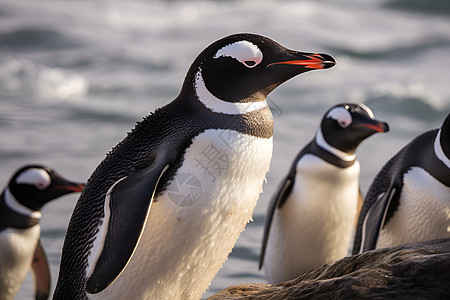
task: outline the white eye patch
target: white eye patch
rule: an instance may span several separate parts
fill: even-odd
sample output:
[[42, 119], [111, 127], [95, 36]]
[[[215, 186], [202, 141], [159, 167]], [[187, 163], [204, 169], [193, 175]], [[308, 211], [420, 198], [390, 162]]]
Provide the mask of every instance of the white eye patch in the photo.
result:
[[51, 179], [48, 173], [44, 170], [35, 168], [32, 168], [25, 171], [16, 178], [16, 183], [19, 184], [28, 184], [36, 186], [38, 189], [42, 190], [49, 186], [51, 182]]
[[346, 109], [342, 107], [337, 107], [333, 109], [327, 114], [326, 118], [330, 118], [336, 120], [337, 123], [343, 128], [345, 128], [349, 126], [352, 122], [352, 117], [349, 111]]
[[249, 68], [252, 68], [256, 66], [262, 61], [263, 57], [262, 53], [259, 48], [255, 45], [247, 41], [239, 41], [225, 46], [217, 51], [213, 58], [225, 57], [229, 57], [233, 58], [237, 60], [245, 66]]

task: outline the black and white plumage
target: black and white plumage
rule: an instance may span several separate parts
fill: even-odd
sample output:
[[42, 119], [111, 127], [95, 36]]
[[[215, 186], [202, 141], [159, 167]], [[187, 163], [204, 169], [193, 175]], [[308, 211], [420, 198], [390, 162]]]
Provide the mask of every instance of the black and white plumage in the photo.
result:
[[202, 51], [190, 67], [180, 93], [174, 100], [145, 118], [110, 152], [93, 173], [74, 210], [65, 241], [55, 299], [82, 298], [199, 299], [226, 259], [241, 231], [250, 219], [272, 156], [273, 119], [266, 102], [266, 96], [281, 83], [307, 70], [329, 68], [336, 63], [329, 55], [292, 51], [265, 37], [252, 34], [235, 34], [215, 42]]
[[49, 167], [40, 165], [27, 165], [15, 172], [0, 196], [0, 299], [13, 299], [23, 282], [31, 266], [33, 272], [35, 285], [35, 299], [47, 299], [50, 291], [50, 274], [46, 256], [40, 241], [40, 227], [39, 223], [41, 216], [40, 208], [47, 203], [63, 195], [75, 192], [81, 192], [85, 184], [82, 184], [68, 181]]
[[366, 106], [362, 104], [343, 103], [332, 107], [325, 114], [314, 138], [296, 157], [287, 176], [284, 178], [269, 204], [260, 258], [260, 269], [263, 264], [267, 280], [272, 283], [293, 279], [306, 272], [328, 263], [332, 263], [348, 253], [361, 199], [359, 188], [359, 180], [360, 166], [355, 154], [358, 145], [365, 139], [375, 133], [388, 131], [387, 123], [375, 120], [372, 111]]
[[353, 254], [361, 253], [373, 249], [394, 246], [399, 244], [429, 240], [439, 238], [450, 238], [450, 113], [444, 121], [440, 129], [431, 130], [415, 138], [387, 162], [374, 179], [369, 189], [359, 217], [353, 248]]

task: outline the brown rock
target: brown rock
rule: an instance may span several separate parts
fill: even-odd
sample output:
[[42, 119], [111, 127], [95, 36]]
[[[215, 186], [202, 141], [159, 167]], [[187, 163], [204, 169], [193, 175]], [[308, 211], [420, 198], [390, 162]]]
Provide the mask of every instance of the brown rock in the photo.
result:
[[450, 299], [450, 238], [403, 245], [390, 248], [380, 249], [344, 258], [330, 265], [325, 265], [313, 271], [307, 273], [293, 280], [284, 282], [274, 285], [260, 283], [236, 285], [223, 290], [209, 298], [210, 300], [223, 299], [360, 299]]

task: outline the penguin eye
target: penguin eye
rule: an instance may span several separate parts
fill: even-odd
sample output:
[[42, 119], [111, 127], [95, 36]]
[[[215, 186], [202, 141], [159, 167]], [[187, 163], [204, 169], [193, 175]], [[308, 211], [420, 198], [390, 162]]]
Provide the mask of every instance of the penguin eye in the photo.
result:
[[48, 185], [47, 186], [46, 182], [38, 182], [34, 185], [39, 189], [42, 190], [46, 188]]
[[343, 128], [345, 128], [349, 126], [351, 122], [349, 122], [346, 120], [338, 120], [338, 124]]
[[327, 114], [326, 118], [330, 118], [335, 120], [339, 125], [340, 127], [345, 128], [349, 126], [352, 122], [352, 118], [351, 114], [346, 108], [342, 107], [337, 107], [333, 109]]
[[252, 68], [256, 66], [261, 62], [263, 57], [262, 53], [259, 48], [255, 45], [247, 41], [240, 41], [225, 46], [217, 51], [213, 58], [217, 59], [221, 57], [230, 57], [235, 59], [241, 63], [248, 68]]
[[256, 62], [254, 61], [249, 60], [242, 62], [248, 67], [252, 67], [256, 65]]
[[37, 188], [41, 190], [42, 190], [46, 188], [50, 185], [51, 181], [49, 174], [45, 171], [41, 169], [33, 168], [32, 168], [25, 171], [17, 177], [16, 182], [18, 184], [24, 184], [33, 185]]

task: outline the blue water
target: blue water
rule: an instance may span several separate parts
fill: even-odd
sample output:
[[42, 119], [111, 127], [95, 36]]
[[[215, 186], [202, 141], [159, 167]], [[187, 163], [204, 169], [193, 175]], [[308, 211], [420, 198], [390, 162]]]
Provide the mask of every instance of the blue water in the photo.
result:
[[[48, 164], [69, 178], [85, 181], [105, 155], [142, 117], [173, 99], [178, 93], [186, 71], [197, 54], [210, 43], [224, 36], [238, 32], [252, 32], [271, 37], [291, 49], [329, 53], [339, 62], [331, 70], [310, 72], [299, 76], [284, 84], [271, 94], [269, 100], [275, 111], [274, 155], [264, 189], [254, 213], [254, 221], [247, 226], [222, 270], [218, 273], [205, 297], [233, 284], [249, 282], [264, 282], [263, 274], [256, 269], [266, 207], [271, 196], [295, 155], [312, 137], [323, 113], [332, 105], [343, 101], [362, 102], [372, 108], [377, 118], [389, 122], [391, 129], [390, 133], [373, 136], [361, 145], [357, 153], [362, 166], [361, 186], [364, 193], [379, 169], [388, 159], [415, 136], [427, 130], [438, 127], [450, 110], [450, 6], [447, 1], [366, 0], [348, 1], [153, 1], [0, 1], [0, 182], [6, 183], [11, 173], [21, 165], [32, 162]], [[64, 234], [77, 197], [67, 196], [44, 207], [41, 224], [43, 244], [48, 254], [55, 287]], [[16, 299], [31, 299], [33, 292], [32, 279], [29, 275]]]

